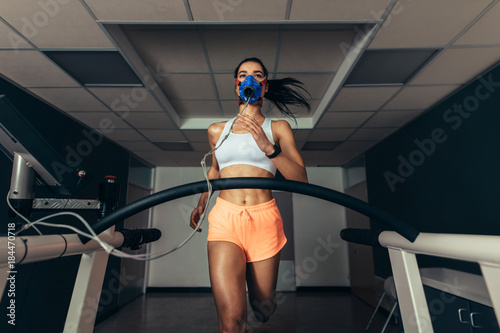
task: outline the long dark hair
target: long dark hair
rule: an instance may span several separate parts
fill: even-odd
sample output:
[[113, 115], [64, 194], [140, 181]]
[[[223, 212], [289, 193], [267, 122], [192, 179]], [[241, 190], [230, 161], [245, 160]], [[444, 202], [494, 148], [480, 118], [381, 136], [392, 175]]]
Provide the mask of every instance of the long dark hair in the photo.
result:
[[[292, 105], [304, 107], [310, 112], [311, 106], [305, 94], [310, 97], [309, 93], [306, 89], [301, 81], [290, 77], [288, 77], [281, 79], [276, 79], [272, 80], [268, 79], [268, 86], [269, 84], [268, 92], [265, 93], [264, 97], [277, 107], [282, 114], [295, 120], [295, 116], [289, 109], [288, 105]], [[268, 77], [268, 71], [260, 59], [253, 57], [245, 59], [239, 63], [234, 72], [234, 78], [237, 78], [238, 72], [241, 65], [247, 62], [254, 62], [260, 64], [263, 70], [265, 77]]]

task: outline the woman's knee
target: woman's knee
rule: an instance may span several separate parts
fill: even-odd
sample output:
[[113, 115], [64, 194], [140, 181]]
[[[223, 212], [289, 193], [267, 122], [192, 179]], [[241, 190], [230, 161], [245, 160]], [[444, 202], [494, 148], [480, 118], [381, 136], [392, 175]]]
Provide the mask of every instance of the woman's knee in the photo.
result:
[[269, 300], [254, 300], [251, 302], [251, 306], [255, 316], [258, 321], [264, 323], [268, 321], [272, 315], [276, 310], [277, 306], [277, 302], [275, 298], [273, 300], [267, 299]]
[[220, 332], [223, 333], [235, 333], [244, 332], [246, 327], [246, 318], [245, 318], [241, 315], [227, 315], [220, 318]]

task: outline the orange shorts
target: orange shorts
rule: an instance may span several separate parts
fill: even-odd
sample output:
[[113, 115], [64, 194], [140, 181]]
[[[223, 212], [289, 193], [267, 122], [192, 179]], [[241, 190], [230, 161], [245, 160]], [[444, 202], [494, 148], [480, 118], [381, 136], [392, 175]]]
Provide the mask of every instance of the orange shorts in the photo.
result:
[[283, 229], [283, 222], [278, 208], [274, 199], [268, 202], [252, 206], [239, 206], [218, 197], [216, 203], [208, 216], [209, 226], [207, 241], [228, 241], [234, 243], [240, 247], [245, 254], [247, 262], [252, 262], [259, 261], [271, 258], [279, 252], [287, 242]]

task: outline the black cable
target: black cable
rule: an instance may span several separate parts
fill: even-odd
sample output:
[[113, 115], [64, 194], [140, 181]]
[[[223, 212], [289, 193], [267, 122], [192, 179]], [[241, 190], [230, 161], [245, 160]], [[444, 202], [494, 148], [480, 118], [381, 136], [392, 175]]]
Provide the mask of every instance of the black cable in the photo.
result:
[[[211, 180], [210, 182], [214, 191], [220, 190], [241, 188], [264, 189], [278, 190], [302, 194], [322, 199], [342, 205], [372, 218], [384, 224], [400, 234], [407, 239], [412, 242], [416, 239], [419, 233], [416, 229], [388, 213], [363, 201], [343, 193], [330, 189], [316, 185], [295, 181], [267, 178], [244, 177], [246, 178], [228, 178]], [[161, 191], [133, 202], [111, 213], [92, 225], [94, 231], [98, 234], [121, 221], [137, 213], [162, 203], [190, 195], [207, 192], [208, 183], [204, 180], [179, 186]], [[84, 244], [90, 240], [83, 236], [79, 236]]]

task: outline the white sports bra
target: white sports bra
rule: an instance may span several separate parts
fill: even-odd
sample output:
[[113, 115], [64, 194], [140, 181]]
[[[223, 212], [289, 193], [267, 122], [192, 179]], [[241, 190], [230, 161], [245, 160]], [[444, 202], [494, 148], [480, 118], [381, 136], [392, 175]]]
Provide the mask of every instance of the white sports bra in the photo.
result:
[[[231, 132], [227, 139], [219, 146], [224, 137], [227, 135], [233, 123], [236, 119], [236, 117], [227, 122], [215, 147], [219, 147], [215, 152], [215, 155], [219, 165], [219, 170], [232, 165], [251, 165], [266, 170], [275, 175], [277, 169], [272, 160], [267, 157], [265, 153], [260, 150], [251, 133], [237, 134]], [[261, 126], [270, 142], [274, 145], [274, 141], [271, 126], [271, 120], [267, 117]]]

